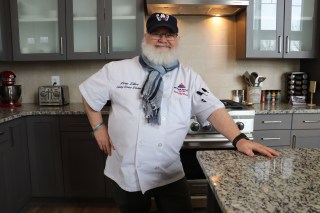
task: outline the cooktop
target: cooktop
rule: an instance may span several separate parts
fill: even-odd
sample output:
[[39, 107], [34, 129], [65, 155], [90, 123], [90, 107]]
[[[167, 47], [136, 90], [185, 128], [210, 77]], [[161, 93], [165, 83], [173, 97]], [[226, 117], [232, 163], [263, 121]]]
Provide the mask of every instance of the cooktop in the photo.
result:
[[223, 100], [220, 100], [225, 106], [226, 109], [247, 109], [247, 106], [243, 104], [230, 100], [226, 99], [221, 99]]

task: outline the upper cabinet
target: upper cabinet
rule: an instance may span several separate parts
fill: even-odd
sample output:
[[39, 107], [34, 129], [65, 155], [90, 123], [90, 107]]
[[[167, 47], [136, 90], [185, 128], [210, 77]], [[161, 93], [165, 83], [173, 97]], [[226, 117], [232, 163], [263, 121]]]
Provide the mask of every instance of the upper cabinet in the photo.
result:
[[316, 57], [316, 39], [317, 1], [315, 0], [250, 0], [250, 4], [246, 10], [238, 15], [236, 24], [237, 30], [237, 58], [312, 58]]
[[0, 0], [0, 61], [9, 61], [12, 59], [12, 55], [11, 36], [10, 22], [9, 5], [9, 0]]
[[29, 61], [52, 60], [66, 60], [66, 44], [65, 21], [65, 4], [64, 0], [11, 0], [11, 13], [13, 46], [13, 59], [17, 61]]
[[144, 13], [143, 0], [41, 0], [13, 0], [11, 3], [12, 28], [14, 42], [13, 45], [13, 52], [14, 60], [18, 61], [37, 60], [63, 60], [96, 59], [119, 59], [132, 57], [140, 53], [140, 42], [143, 36]]

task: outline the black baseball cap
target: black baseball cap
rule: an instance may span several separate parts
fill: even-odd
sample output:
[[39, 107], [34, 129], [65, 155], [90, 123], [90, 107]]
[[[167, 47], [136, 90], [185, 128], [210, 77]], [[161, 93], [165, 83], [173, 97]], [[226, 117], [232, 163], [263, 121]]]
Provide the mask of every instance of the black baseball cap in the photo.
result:
[[177, 19], [173, 16], [167, 14], [161, 13], [153, 13], [148, 19], [146, 24], [147, 32], [150, 33], [156, 30], [157, 28], [162, 27], [166, 27], [170, 29], [173, 33], [178, 33]]

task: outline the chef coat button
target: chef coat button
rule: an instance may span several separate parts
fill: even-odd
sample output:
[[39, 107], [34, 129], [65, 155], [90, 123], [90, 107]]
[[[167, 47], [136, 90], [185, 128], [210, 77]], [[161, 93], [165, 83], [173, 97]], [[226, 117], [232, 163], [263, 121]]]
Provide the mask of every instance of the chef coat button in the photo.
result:
[[161, 120], [164, 121], [166, 120], [166, 117], [164, 116], [162, 116]]
[[162, 148], [162, 143], [159, 143], [158, 146], [160, 148]]
[[144, 142], [145, 141], [141, 140], [140, 139], [139, 144], [143, 145], [141, 144], [144, 144]]

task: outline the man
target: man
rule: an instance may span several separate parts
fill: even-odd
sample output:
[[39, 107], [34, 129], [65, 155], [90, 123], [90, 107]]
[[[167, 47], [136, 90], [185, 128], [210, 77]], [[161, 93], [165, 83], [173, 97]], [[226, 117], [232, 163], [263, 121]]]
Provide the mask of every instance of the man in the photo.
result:
[[[220, 101], [212, 94], [199, 75], [189, 68], [179, 63], [177, 52], [179, 42], [177, 21], [175, 17], [164, 14], [152, 14], [147, 21], [147, 31], [142, 42], [142, 54], [138, 57], [130, 59], [108, 63], [103, 68], [80, 85], [80, 90], [83, 97], [84, 106], [96, 140], [99, 146], [108, 156], [104, 173], [112, 180], [113, 195], [122, 213], [133, 212], [143, 213], [150, 211], [150, 197], [154, 197], [159, 211], [163, 213], [185, 213], [192, 212], [190, 197], [180, 159], [179, 152], [189, 128], [190, 115], [196, 115], [199, 120], [203, 122], [207, 120], [212, 123], [215, 128], [230, 140], [239, 151], [253, 157], [255, 151], [269, 157], [279, 156], [277, 152], [260, 144], [249, 141], [238, 129]], [[109, 116], [108, 130], [104, 123], [100, 111], [108, 100], [112, 101], [112, 109]]]

